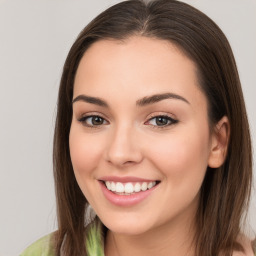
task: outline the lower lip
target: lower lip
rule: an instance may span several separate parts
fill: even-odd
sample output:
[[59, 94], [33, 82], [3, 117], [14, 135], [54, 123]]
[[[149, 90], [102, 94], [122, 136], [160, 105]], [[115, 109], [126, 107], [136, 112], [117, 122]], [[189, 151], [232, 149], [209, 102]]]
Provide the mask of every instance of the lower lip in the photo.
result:
[[100, 183], [104, 196], [113, 204], [119, 206], [131, 206], [139, 203], [145, 199], [154, 191], [157, 186], [157, 185], [152, 188], [145, 191], [138, 192], [130, 195], [120, 195], [116, 194], [111, 191], [108, 190], [103, 182], [100, 181], [99, 183]]

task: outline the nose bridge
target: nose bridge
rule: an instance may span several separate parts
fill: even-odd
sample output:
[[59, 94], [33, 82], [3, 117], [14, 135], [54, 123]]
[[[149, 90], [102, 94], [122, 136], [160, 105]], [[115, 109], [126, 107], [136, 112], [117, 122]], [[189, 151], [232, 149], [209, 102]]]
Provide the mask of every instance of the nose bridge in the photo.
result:
[[138, 144], [136, 127], [128, 122], [118, 122], [112, 129], [109, 138], [109, 142], [107, 150], [107, 160], [112, 163], [112, 164], [121, 166], [130, 163], [137, 163], [141, 161], [142, 157], [139, 144]]

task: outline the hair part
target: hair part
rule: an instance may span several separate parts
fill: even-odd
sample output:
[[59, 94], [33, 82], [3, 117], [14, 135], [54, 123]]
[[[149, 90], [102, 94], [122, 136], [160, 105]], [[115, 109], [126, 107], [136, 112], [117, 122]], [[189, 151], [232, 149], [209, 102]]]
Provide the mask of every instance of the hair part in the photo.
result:
[[196, 247], [196, 255], [219, 255], [221, 251], [226, 255], [231, 255], [233, 250], [239, 248], [236, 239], [241, 230], [240, 226], [242, 215], [248, 207], [251, 187], [252, 173], [252, 159], [250, 135], [244, 100], [235, 60], [230, 46], [225, 36], [218, 26], [208, 17], [203, 13], [187, 4], [173, 0], [161, 0], [151, 1], [147, 3], [141, 0], [128, 0], [115, 5], [100, 14], [83, 29], [71, 48], [64, 65], [59, 91], [53, 154], [54, 172], [57, 206], [58, 224], [59, 228], [55, 235], [56, 255], [73, 255], [86, 255], [84, 242], [86, 233], [84, 228], [85, 216], [88, 204], [75, 179], [69, 152], [69, 134], [72, 118], [72, 104], [74, 80], [79, 63], [87, 49], [96, 41], [112, 39], [122, 41], [132, 36], [143, 36], [156, 39], [166, 40], [175, 45], [189, 58], [196, 64], [200, 88], [207, 97], [209, 125], [211, 129], [223, 116], [227, 116], [231, 126], [229, 145], [225, 163], [220, 168], [214, 169], [208, 168], [200, 193], [200, 201], [197, 216], [197, 233], [194, 240]]

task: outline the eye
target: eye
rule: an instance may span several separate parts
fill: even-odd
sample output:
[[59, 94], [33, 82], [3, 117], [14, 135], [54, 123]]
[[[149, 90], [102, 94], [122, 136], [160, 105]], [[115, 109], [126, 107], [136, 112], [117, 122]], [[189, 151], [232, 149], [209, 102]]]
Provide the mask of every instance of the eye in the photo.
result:
[[82, 123], [84, 125], [91, 128], [98, 128], [95, 126], [100, 126], [104, 124], [105, 124], [106, 120], [100, 116], [96, 115], [91, 115], [89, 116], [85, 116], [81, 117], [78, 121]]
[[151, 122], [150, 126], [151, 124], [153, 127], [154, 128], [165, 128], [171, 125], [178, 123], [178, 120], [174, 119], [171, 117], [167, 115], [159, 115], [157, 116], [151, 117], [147, 123], [149, 123]]
[[[154, 128], [165, 128], [171, 125], [178, 123], [178, 120], [174, 119], [171, 117], [167, 115], [156, 115], [158, 116], [154, 116], [149, 119], [146, 124], [148, 124], [148, 123]], [[107, 121], [102, 117], [98, 115], [87, 115], [89, 116], [84, 116], [79, 119], [78, 121], [82, 123], [83, 125], [88, 127], [91, 128], [98, 128], [103, 125], [107, 123]], [[151, 121], [151, 125], [150, 123]]]

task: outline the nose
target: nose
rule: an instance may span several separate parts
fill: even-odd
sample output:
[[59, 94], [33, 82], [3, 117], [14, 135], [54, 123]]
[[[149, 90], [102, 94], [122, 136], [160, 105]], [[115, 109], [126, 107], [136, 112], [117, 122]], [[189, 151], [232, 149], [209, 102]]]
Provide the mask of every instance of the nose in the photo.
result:
[[123, 167], [132, 165], [141, 162], [143, 157], [142, 154], [141, 149], [141, 145], [139, 145], [138, 134], [135, 128], [130, 127], [122, 125], [124, 126], [120, 127], [116, 127], [116, 129], [111, 131], [112, 133], [110, 137], [109, 138], [109, 143], [106, 152], [106, 160], [113, 165], [117, 166], [118, 167]]

